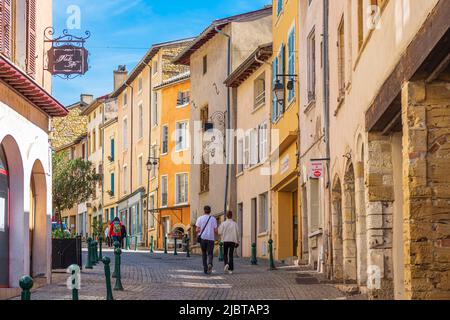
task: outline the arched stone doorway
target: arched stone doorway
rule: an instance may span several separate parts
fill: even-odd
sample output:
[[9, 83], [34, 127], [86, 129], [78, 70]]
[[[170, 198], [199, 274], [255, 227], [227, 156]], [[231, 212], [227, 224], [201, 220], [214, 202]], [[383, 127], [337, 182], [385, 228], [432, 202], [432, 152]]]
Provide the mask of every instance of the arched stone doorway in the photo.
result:
[[343, 192], [344, 190], [343, 207], [343, 262], [343, 277], [345, 282], [353, 282], [357, 280], [357, 256], [356, 233], [356, 221], [355, 198], [355, 176], [353, 163], [347, 163], [344, 179]]
[[332, 198], [332, 236], [333, 258], [333, 275], [334, 279], [339, 280], [343, 280], [343, 254], [342, 215], [342, 191], [341, 182], [338, 176], [333, 181]]
[[366, 215], [366, 191], [364, 179], [365, 166], [364, 147], [362, 145], [361, 150], [360, 161], [356, 165], [355, 175], [356, 211], [357, 216], [356, 225], [356, 229], [357, 257], [357, 274], [358, 284], [365, 286], [367, 281], [367, 238]]
[[25, 223], [24, 206], [24, 180], [23, 165], [20, 150], [16, 142], [13, 137], [8, 135], [2, 141], [0, 145], [2, 163], [1, 165], [3, 172], [1, 184], [0, 211], [1, 218], [0, 223], [0, 287], [18, 287], [18, 280], [26, 271], [24, 268], [24, 260], [25, 256], [24, 247], [24, 240], [25, 232], [24, 227]]
[[30, 267], [30, 274], [34, 277], [42, 277], [47, 275], [47, 233], [49, 232], [48, 227], [50, 218], [47, 214], [47, 191], [46, 174], [41, 162], [38, 159], [34, 164], [31, 175], [30, 188], [30, 212], [29, 217]]

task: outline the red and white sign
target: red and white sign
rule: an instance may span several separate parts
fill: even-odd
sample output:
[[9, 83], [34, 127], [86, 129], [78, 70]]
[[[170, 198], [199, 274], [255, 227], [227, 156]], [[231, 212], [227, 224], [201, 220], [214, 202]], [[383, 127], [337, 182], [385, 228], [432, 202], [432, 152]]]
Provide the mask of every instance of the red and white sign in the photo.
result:
[[310, 178], [317, 179], [321, 178], [323, 175], [323, 170], [324, 172], [323, 166], [323, 162], [311, 162], [310, 167]]

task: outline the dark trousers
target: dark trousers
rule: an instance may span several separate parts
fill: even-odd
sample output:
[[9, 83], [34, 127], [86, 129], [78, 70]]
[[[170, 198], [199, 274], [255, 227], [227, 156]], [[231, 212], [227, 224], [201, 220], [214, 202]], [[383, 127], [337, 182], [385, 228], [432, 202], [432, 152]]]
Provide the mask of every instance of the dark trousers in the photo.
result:
[[206, 240], [201, 239], [201, 244], [202, 256], [204, 271], [208, 270], [207, 269], [209, 264], [213, 265], [214, 242], [215, 243], [214, 241]]
[[228, 263], [229, 267], [229, 270], [232, 271], [234, 270], [234, 259], [233, 261], [234, 255], [235, 243], [233, 242], [225, 242], [223, 243], [224, 249], [224, 264], [227, 265]]

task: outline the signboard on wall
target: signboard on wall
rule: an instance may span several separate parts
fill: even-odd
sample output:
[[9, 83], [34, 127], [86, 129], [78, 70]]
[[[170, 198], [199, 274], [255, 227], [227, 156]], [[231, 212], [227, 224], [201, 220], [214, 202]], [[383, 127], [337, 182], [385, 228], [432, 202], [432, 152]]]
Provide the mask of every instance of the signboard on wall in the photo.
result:
[[75, 74], [82, 75], [86, 73], [88, 69], [88, 52], [85, 48], [81, 47], [77, 47], [69, 45], [64, 46], [51, 48], [48, 52], [48, 68], [49, 72], [53, 75], [73, 75]]
[[322, 161], [317, 161], [315, 162], [311, 162], [310, 164], [309, 177], [312, 179], [318, 179], [322, 177], [324, 172], [324, 168], [323, 163]]

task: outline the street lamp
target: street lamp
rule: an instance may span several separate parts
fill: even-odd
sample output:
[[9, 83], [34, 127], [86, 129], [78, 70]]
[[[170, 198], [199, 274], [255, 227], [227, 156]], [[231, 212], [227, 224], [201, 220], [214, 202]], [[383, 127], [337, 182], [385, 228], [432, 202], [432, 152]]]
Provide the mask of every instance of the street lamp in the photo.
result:
[[299, 76], [298, 75], [292, 74], [277, 74], [277, 79], [273, 87], [273, 92], [277, 99], [277, 102], [281, 104], [285, 101], [285, 94], [286, 92], [284, 82], [282, 84], [279, 78], [281, 77], [288, 78], [286, 89], [290, 91], [294, 90], [294, 84], [296, 80], [294, 79]]
[[284, 101], [285, 97], [285, 90], [284, 85], [279, 81], [281, 80], [277, 79], [275, 84], [274, 85], [273, 91], [277, 99], [277, 102], [281, 102]]

